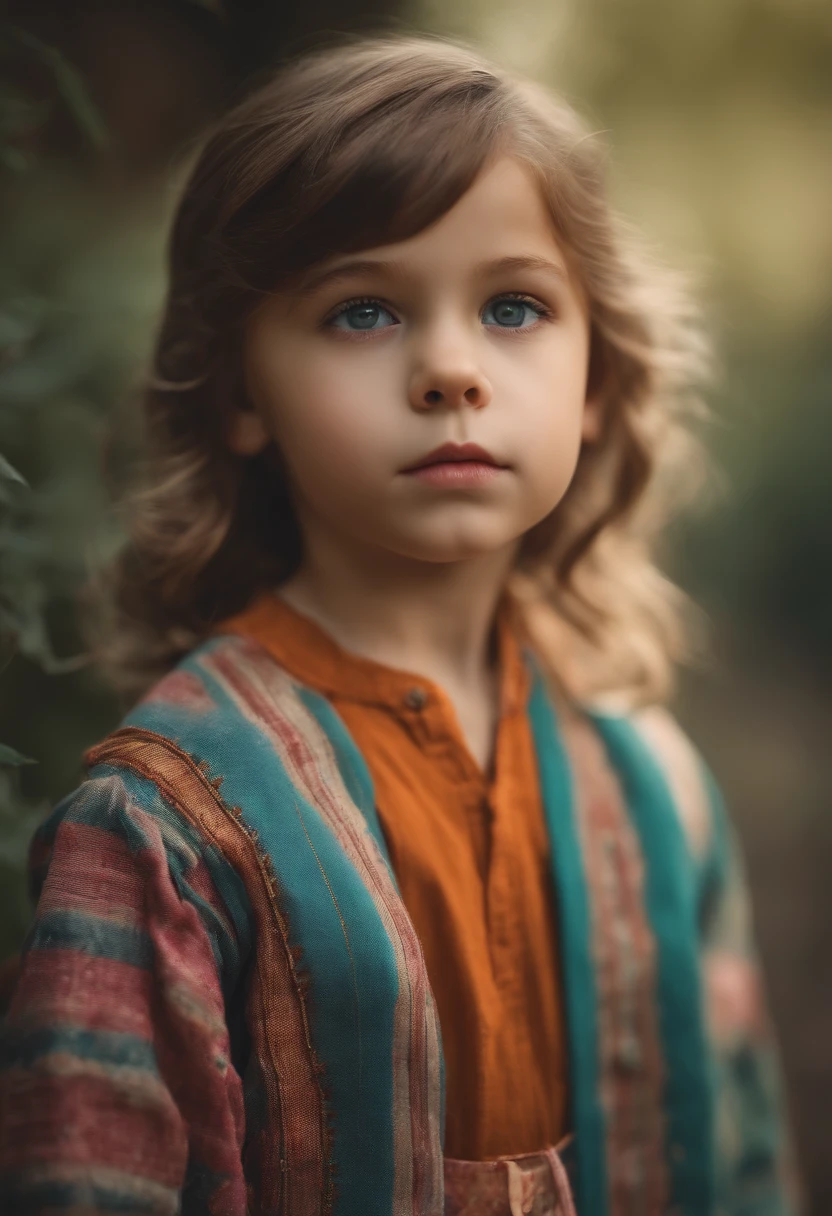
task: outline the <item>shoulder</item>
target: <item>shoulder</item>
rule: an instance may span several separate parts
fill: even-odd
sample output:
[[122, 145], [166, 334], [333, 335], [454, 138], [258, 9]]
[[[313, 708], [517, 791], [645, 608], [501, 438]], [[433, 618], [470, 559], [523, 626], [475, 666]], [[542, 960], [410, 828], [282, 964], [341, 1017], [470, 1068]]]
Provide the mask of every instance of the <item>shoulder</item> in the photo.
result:
[[704, 861], [711, 849], [713, 842], [713, 811], [714, 787], [707, 768], [697, 749], [671, 713], [662, 706], [651, 706], [633, 712], [629, 717], [631, 725], [646, 746], [660, 769], [669, 788], [691, 853], [697, 861]]
[[[220, 638], [201, 645], [152, 686], [112, 733], [89, 749], [83, 759], [87, 778], [59, 803], [34, 834], [29, 851], [29, 873], [33, 894], [38, 895], [51, 872], [53, 883], [55, 856], [95, 858], [94, 867], [137, 868], [149, 879], [172, 885], [182, 900], [193, 903], [203, 917], [242, 940], [248, 938], [250, 913], [240, 870], [225, 838], [238, 836], [234, 809], [219, 795], [219, 781], [211, 780], [222, 770], [223, 752], [236, 752], [238, 723], [245, 718], [211, 675], [211, 659], [233, 672], [241, 663], [246, 644], [235, 638]], [[249, 655], [250, 663], [268, 662], [268, 656]]]
[[669, 710], [658, 704], [635, 708], [619, 697], [610, 695], [585, 701], [576, 697], [558, 682], [545, 664], [535, 663], [533, 668], [550, 704], [555, 711], [559, 727], [574, 761], [585, 765], [612, 764], [613, 770], [646, 763], [658, 771], [668, 790], [691, 857], [698, 864], [709, 861], [715, 845], [721, 813], [721, 797], [709, 769], [698, 750]]
[[[253, 729], [274, 740], [295, 728], [310, 736], [314, 733], [314, 724], [308, 716], [312, 707], [325, 698], [293, 675], [259, 642], [253, 638], [231, 634], [221, 634], [210, 638], [195, 648], [147, 691], [122, 722], [122, 727], [139, 727], [156, 731], [165, 736], [192, 740], [209, 745], [222, 741], [227, 732], [251, 733]], [[326, 715], [313, 712], [313, 717], [326, 719]]]
[[291, 814], [297, 792], [320, 787], [342, 779], [361, 806], [371, 797], [364, 762], [344, 724], [323, 691], [309, 687], [288, 671], [257, 640], [222, 634], [199, 646], [151, 689], [125, 719], [118, 735], [136, 731], [166, 743], [181, 765], [188, 758], [237, 806], [279, 813], [285, 804]]
[[[223, 983], [234, 983], [253, 939], [251, 910], [241, 876], [212, 839], [170, 798], [159, 784], [136, 768], [105, 759], [92, 767], [88, 777], [58, 805], [33, 836], [29, 854], [30, 888], [41, 909], [53, 909], [57, 931], [70, 931], [81, 945], [100, 932], [80, 904], [92, 897], [96, 917], [123, 922], [128, 944], [139, 942], [144, 961], [154, 919], [161, 924], [181, 926], [183, 939], [205, 931]], [[125, 934], [107, 929], [116, 949]]]
[[268, 764], [286, 730], [283, 719], [296, 713], [300, 690], [290, 676], [256, 641], [232, 635], [220, 635], [201, 643], [149, 688], [123, 719], [117, 730], [86, 754], [87, 768], [101, 763], [102, 754], [112, 755], [115, 742], [120, 742], [122, 763], [126, 758], [125, 744], [131, 734], [137, 742], [129, 751], [134, 761], [147, 754], [157, 758], [165, 748], [179, 768], [189, 760], [213, 778], [223, 777], [231, 770], [245, 767], [252, 778]]
[[223, 711], [227, 717], [235, 708], [235, 689], [244, 695], [251, 683], [257, 680], [275, 683], [283, 673], [274, 660], [258, 643], [242, 637], [222, 634], [208, 639], [192, 650], [173, 668], [153, 684], [126, 716], [123, 726], [149, 722], [155, 718], [160, 726], [169, 718], [178, 724], [217, 716]]
[[91, 779], [115, 773], [156, 820], [193, 840], [202, 854], [234, 868], [250, 895], [262, 884], [260, 838], [265, 823], [276, 840], [295, 822], [297, 800], [331, 781], [339, 761], [337, 728], [305, 689], [255, 641], [224, 634], [201, 644], [147, 691], [114, 732], [88, 751], [85, 761]]

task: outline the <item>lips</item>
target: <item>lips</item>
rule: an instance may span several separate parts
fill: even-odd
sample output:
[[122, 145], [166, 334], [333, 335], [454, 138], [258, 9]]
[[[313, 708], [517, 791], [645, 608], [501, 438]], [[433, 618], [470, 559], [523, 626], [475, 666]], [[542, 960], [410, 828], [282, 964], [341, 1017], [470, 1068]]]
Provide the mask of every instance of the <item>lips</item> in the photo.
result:
[[450, 443], [445, 443], [427, 454], [402, 471], [409, 472], [435, 464], [462, 462], [473, 462], [501, 467], [498, 462], [487, 450], [476, 444], [468, 443], [461, 445]]

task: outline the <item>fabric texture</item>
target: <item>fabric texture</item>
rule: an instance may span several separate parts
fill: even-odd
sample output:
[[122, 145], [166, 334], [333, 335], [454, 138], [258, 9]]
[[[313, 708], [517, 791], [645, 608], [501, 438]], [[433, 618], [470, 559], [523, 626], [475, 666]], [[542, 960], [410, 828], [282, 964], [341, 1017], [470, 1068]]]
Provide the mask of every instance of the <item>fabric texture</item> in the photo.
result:
[[[444, 1206], [444, 1063], [437, 1010], [421, 945], [396, 881], [366, 761], [330, 698], [300, 682], [251, 639], [220, 637], [194, 651], [89, 757], [89, 779], [50, 816], [33, 843], [32, 869], [41, 894], [0, 1049], [0, 1209], [22, 1214], [182, 1213], [186, 1216], [441, 1216]], [[576, 1210], [583, 1216], [793, 1216], [787, 1145], [781, 1116], [776, 1060], [761, 993], [741, 872], [717, 790], [683, 736], [671, 733], [688, 769], [642, 720], [588, 714], [564, 704], [530, 652], [528, 710], [550, 850], [565, 1020]]]
[[0, 1210], [21, 1214], [60, 1211], [175, 1213], [207, 1211], [243, 1213], [245, 1189], [240, 1163], [245, 1121], [241, 1077], [232, 1064], [220, 975], [230, 996], [239, 981], [242, 960], [251, 942], [238, 878], [150, 786], [104, 772], [56, 810], [36, 838], [31, 857], [36, 879], [44, 873], [36, 919], [27, 941], [23, 971], [4, 1027], [1, 1059], [5, 1070], [0, 1107]]
[[444, 1158], [444, 1216], [576, 1216], [571, 1183], [561, 1155], [561, 1145], [541, 1153], [520, 1155], [482, 1162]]
[[425, 678], [354, 655], [339, 647], [317, 624], [271, 594], [222, 629], [258, 641], [296, 680], [328, 697], [367, 763], [374, 789], [375, 804], [402, 899], [419, 937], [441, 1024], [446, 1083], [445, 1152], [456, 1159], [478, 1160], [528, 1152], [559, 1142], [565, 1132], [566, 1063], [550, 853], [527, 703], [531, 676], [522, 659], [520, 625], [507, 598], [499, 607], [497, 637], [500, 709], [492, 775], [484, 774], [466, 747], [452, 704], [441, 688]]

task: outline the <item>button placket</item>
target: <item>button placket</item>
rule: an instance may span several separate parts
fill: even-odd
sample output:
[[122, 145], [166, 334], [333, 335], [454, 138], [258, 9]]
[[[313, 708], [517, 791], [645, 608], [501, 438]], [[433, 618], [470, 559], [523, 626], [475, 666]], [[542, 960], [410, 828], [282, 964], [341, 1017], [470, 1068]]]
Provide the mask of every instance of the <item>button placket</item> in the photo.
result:
[[453, 720], [453, 710], [443, 693], [414, 684], [402, 694], [400, 703], [403, 708], [402, 719], [429, 756], [454, 780], [470, 786], [472, 782], [479, 785], [482, 781], [482, 775]]
[[428, 693], [422, 686], [414, 686], [407, 691], [404, 698], [404, 703], [407, 708], [417, 712], [423, 709], [427, 703], [428, 699]]
[[420, 748], [428, 752], [434, 749], [436, 738], [436, 731], [434, 721], [434, 704], [428, 691], [424, 686], [413, 685], [401, 695], [398, 710], [389, 707], [395, 713], [402, 725], [412, 736]]
[[488, 919], [492, 945], [492, 959], [496, 983], [504, 994], [512, 991], [519, 960], [516, 956], [516, 944], [519, 939], [520, 931], [517, 921], [517, 893], [515, 889], [514, 860], [510, 828], [500, 807], [500, 799], [495, 797], [495, 791], [492, 786], [486, 798], [490, 813], [490, 865], [487, 887]]

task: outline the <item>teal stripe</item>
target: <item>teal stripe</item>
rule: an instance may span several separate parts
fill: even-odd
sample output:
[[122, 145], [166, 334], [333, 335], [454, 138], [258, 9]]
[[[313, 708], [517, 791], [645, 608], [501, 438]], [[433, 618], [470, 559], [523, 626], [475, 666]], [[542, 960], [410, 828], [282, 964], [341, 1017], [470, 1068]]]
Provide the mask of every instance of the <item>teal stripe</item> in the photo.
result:
[[[267, 737], [239, 712], [224, 688], [197, 660], [218, 646], [226, 647], [227, 639], [209, 643], [182, 665], [204, 682], [217, 708], [197, 716], [178, 706], [158, 702], [137, 706], [127, 723], [161, 733], [197, 759], [210, 758], [213, 776], [223, 776], [222, 795], [227, 804], [243, 807], [243, 817], [273, 860], [292, 942], [302, 948], [300, 967], [311, 979], [307, 1000], [313, 1042], [326, 1071], [323, 1077], [332, 1129], [336, 1187], [333, 1216], [391, 1216], [394, 1178], [392, 1111], [393, 1022], [399, 983], [395, 953], [367, 888], [317, 811], [298, 794]], [[350, 777], [362, 799], [360, 765]]]
[[4, 1210], [17, 1216], [43, 1216], [43, 1212], [56, 1213], [65, 1210], [69, 1213], [82, 1212], [112, 1212], [147, 1216], [151, 1213], [174, 1213], [179, 1210], [177, 1192], [154, 1182], [146, 1183], [140, 1177], [135, 1180], [136, 1192], [118, 1190], [111, 1185], [95, 1183], [95, 1166], [91, 1166], [83, 1179], [76, 1181], [27, 1182], [25, 1174], [1, 1178], [0, 1183], [0, 1201], [9, 1205]]
[[639, 836], [646, 867], [646, 906], [657, 944], [659, 1015], [666, 1074], [667, 1159], [670, 1163], [673, 1199], [685, 1216], [712, 1216], [714, 1200], [714, 1137], [710, 1072], [704, 1022], [697, 943], [695, 875], [674, 803], [662, 772], [639, 733], [628, 719], [598, 714], [593, 718], [623, 785], [630, 815]]
[[[365, 760], [354, 742], [341, 718], [325, 698], [309, 689], [299, 687], [298, 692], [307, 709], [314, 715], [332, 743], [340, 773], [351, 796], [361, 812], [382, 853], [395, 888], [399, 889], [377, 813], [372, 778]], [[444, 1148], [446, 1123], [446, 1088], [445, 1063], [441, 1040], [441, 1028], [437, 1017], [437, 1032], [439, 1036], [439, 1067], [440, 1109], [439, 1142]]]
[[0, 1067], [29, 1068], [44, 1058], [57, 1053], [70, 1055], [109, 1066], [141, 1069], [157, 1074], [156, 1056], [152, 1043], [131, 1034], [57, 1025], [30, 1030], [23, 1028], [10, 1028], [3, 1037], [0, 1047]]
[[528, 710], [535, 742], [544, 808], [549, 836], [558, 913], [558, 921], [569, 1043], [569, 1084], [577, 1162], [577, 1210], [584, 1216], [604, 1216], [607, 1211], [607, 1185], [605, 1150], [605, 1120], [599, 1092], [599, 1073], [596, 976], [591, 946], [590, 914], [569, 760], [559, 732], [555, 713], [533, 658], [526, 655], [534, 676]]
[[81, 951], [92, 957], [110, 959], [142, 968], [151, 967], [154, 955], [152, 944], [148, 936], [140, 930], [74, 910], [57, 909], [38, 918], [28, 939], [28, 949], [71, 949]]
[[711, 830], [710, 848], [698, 868], [698, 880], [697, 913], [700, 932], [705, 933], [709, 927], [708, 921], [728, 879], [728, 862], [731, 849], [727, 813], [720, 788], [708, 766], [700, 759], [700, 766], [708, 798]]
[[340, 773], [351, 797], [361, 812], [387, 864], [394, 883], [396, 882], [386, 843], [377, 814], [372, 778], [365, 760], [340, 717], [329, 702], [321, 695], [309, 689], [298, 686], [297, 691], [303, 704], [316, 719], [332, 745]]

